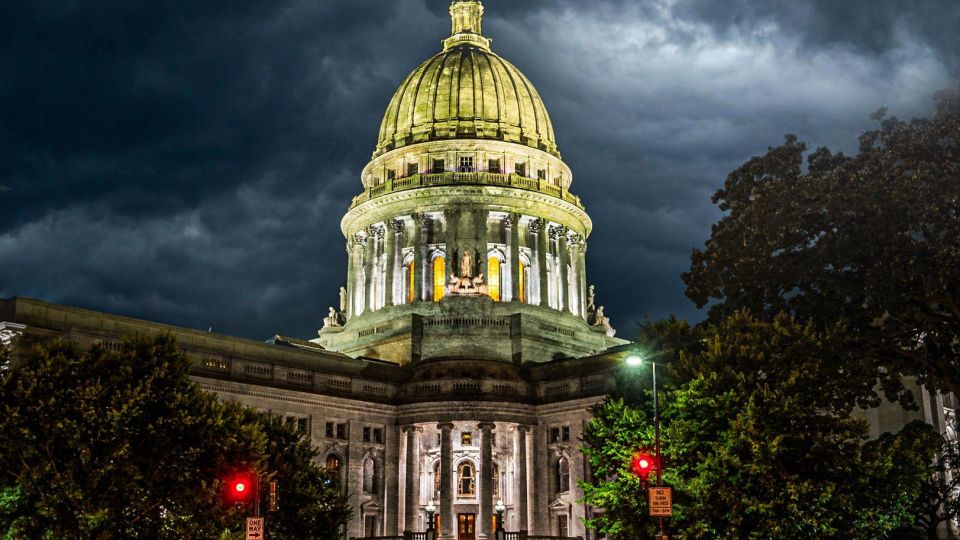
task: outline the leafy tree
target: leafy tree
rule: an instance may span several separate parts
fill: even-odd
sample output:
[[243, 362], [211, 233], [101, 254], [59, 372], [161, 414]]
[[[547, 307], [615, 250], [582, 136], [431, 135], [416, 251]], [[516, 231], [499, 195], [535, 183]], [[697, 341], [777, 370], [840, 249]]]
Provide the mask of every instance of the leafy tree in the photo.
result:
[[802, 159], [808, 147], [791, 134], [782, 145], [751, 159], [732, 173], [712, 199], [726, 215], [715, 225], [705, 249], [693, 251], [691, 270], [683, 276], [689, 297], [701, 307], [711, 303], [710, 316], [714, 322], [744, 307], [770, 320], [783, 310], [825, 329], [842, 322], [854, 339], [859, 361], [877, 369], [860, 368], [858, 372], [871, 378], [883, 375], [888, 397], [908, 398], [899, 385], [900, 375], [915, 375], [924, 383], [960, 395], [960, 88], [938, 93], [933, 117], [904, 121], [886, 117], [883, 109], [873, 116], [881, 125], [861, 135], [859, 152], [851, 157], [821, 147], [808, 155], [806, 171]]
[[[665, 481], [675, 488], [675, 515], [672, 522], [678, 538], [891, 538], [915, 518], [915, 503], [940, 438], [927, 426], [913, 426], [906, 432], [867, 442], [867, 424], [851, 415], [859, 392], [849, 389], [843, 377], [838, 377], [847, 359], [838, 355], [849, 335], [841, 325], [824, 331], [781, 314], [769, 322], [739, 311], [716, 323], [695, 329], [678, 321], [659, 323], [653, 327], [669, 367], [663, 392], [662, 447], [666, 460]], [[628, 471], [630, 457], [641, 447], [652, 448], [649, 401], [627, 382], [619, 394], [598, 407], [585, 435], [586, 450], [597, 479], [584, 487], [587, 503], [606, 510], [589, 524], [617, 539], [637, 538], [653, 533], [641, 485]]]
[[[65, 341], [35, 350], [27, 361], [2, 375], [0, 388], [0, 527], [8, 538], [234, 538], [240, 531], [242, 515], [221, 503], [221, 479], [237, 468], [264, 472], [279, 463], [278, 476], [289, 480], [288, 508], [283, 517], [286, 529], [301, 527], [299, 538], [334, 538], [325, 520], [343, 519], [343, 502], [332, 492], [323, 489], [323, 474], [313, 465], [301, 439], [270, 420], [232, 403], [222, 403], [188, 379], [189, 363], [170, 336], [127, 339], [118, 353], [96, 345], [87, 351]], [[320, 497], [306, 506], [302, 497]]]

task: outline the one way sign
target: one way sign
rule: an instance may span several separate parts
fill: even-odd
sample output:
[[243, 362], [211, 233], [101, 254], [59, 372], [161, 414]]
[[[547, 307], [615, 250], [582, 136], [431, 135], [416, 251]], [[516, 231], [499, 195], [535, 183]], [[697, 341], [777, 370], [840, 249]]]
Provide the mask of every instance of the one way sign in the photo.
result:
[[264, 536], [264, 518], [246, 518], [246, 540], [263, 540]]

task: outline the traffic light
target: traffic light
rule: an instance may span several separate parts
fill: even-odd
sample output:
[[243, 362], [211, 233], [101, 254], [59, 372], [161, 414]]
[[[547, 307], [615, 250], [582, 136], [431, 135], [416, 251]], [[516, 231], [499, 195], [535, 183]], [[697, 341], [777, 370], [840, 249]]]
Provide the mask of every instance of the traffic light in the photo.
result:
[[646, 482], [650, 474], [658, 469], [657, 458], [645, 452], [640, 452], [634, 456], [631, 463], [631, 470], [644, 482]]
[[234, 474], [228, 478], [224, 484], [224, 504], [227, 506], [233, 506], [238, 508], [252, 503], [255, 490], [255, 480], [253, 474], [249, 472], [240, 472]]

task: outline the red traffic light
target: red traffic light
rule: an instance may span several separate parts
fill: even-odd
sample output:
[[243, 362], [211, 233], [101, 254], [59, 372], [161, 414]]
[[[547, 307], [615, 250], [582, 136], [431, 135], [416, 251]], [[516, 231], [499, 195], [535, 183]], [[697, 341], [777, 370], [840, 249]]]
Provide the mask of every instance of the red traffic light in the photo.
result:
[[240, 506], [250, 504], [253, 491], [254, 491], [254, 477], [252, 472], [240, 472], [228, 477], [223, 484], [223, 503], [227, 506]]
[[631, 470], [645, 482], [651, 472], [658, 470], [657, 458], [642, 451], [634, 456], [631, 463]]

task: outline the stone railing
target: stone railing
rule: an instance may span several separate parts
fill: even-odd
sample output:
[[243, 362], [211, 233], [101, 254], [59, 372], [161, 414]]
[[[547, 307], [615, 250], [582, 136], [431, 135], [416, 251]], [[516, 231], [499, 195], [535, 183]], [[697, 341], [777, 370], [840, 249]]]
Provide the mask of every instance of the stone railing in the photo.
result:
[[544, 179], [529, 178], [515, 174], [502, 174], [486, 172], [442, 172], [444, 173], [421, 174], [390, 180], [367, 189], [361, 194], [353, 198], [350, 209], [372, 199], [388, 194], [411, 189], [447, 185], [484, 185], [509, 187], [538, 192], [561, 199], [582, 209], [584, 208], [578, 197], [571, 194], [566, 190]]

